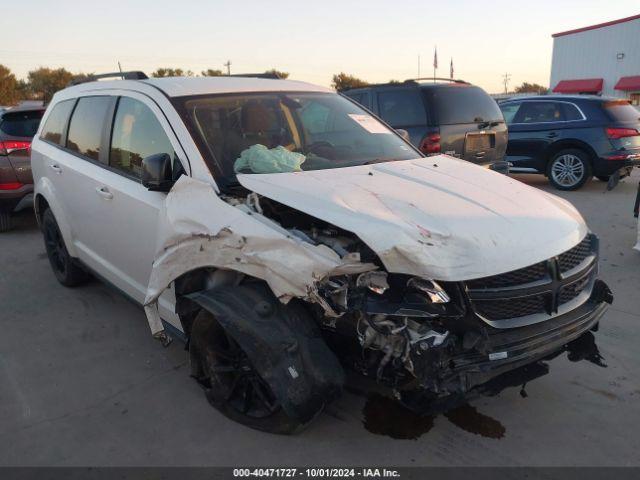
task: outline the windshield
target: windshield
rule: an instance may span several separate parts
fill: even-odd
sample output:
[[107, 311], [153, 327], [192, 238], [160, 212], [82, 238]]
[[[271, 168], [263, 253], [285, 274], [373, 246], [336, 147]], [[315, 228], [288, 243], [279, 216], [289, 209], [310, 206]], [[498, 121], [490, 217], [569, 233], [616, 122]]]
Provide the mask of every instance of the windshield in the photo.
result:
[[354, 103], [334, 93], [259, 93], [261, 94], [216, 95], [174, 99], [177, 107], [213, 173], [224, 183], [234, 183], [236, 173], [274, 173], [338, 168], [396, 160], [405, 160], [420, 157], [419, 153], [391, 130]]

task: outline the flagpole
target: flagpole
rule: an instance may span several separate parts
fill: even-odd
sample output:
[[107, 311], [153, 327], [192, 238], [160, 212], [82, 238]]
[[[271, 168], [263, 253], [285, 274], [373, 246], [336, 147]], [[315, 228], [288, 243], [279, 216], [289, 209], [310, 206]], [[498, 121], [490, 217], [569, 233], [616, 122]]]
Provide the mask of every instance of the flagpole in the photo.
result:
[[433, 63], [434, 71], [433, 80], [435, 84], [436, 82], [436, 78], [437, 60], [437, 46], [435, 46], [434, 49], [434, 59]]

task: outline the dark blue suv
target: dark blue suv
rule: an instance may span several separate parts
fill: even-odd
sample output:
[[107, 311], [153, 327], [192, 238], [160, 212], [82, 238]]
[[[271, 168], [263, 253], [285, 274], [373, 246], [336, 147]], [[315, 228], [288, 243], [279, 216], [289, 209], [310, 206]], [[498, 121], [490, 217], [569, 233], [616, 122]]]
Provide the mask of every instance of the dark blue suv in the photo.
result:
[[555, 188], [562, 190], [575, 190], [581, 188], [593, 175], [604, 182], [616, 171], [622, 169], [622, 176], [628, 175], [631, 167], [624, 166], [626, 162], [640, 158], [640, 112], [625, 100], [585, 95], [570, 96], [560, 95], [550, 95], [510, 99], [499, 104], [508, 127], [509, 138], [505, 160], [512, 162], [511, 172], [545, 174]]

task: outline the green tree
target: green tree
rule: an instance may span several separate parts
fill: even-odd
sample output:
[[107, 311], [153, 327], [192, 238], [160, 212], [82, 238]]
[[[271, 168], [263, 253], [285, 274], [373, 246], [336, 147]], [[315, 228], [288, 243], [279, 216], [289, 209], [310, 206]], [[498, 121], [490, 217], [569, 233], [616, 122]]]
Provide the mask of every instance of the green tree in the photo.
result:
[[352, 75], [342, 72], [333, 76], [332, 81], [332, 87], [338, 91], [342, 91], [350, 89], [363, 87], [369, 85], [369, 83]]
[[10, 70], [10, 69], [0, 64], [0, 105], [12, 105], [16, 103], [19, 97], [19, 91], [18, 89], [19, 85], [14, 74]]
[[29, 90], [34, 98], [42, 100], [46, 105], [50, 100], [55, 92], [64, 88], [70, 83], [74, 76], [72, 73], [63, 68], [53, 69], [45, 67], [41, 67], [28, 73], [28, 80]]
[[221, 76], [225, 75], [222, 70], [218, 69], [209, 69], [201, 71], [201, 75], [203, 76], [212, 77]]
[[514, 89], [514, 93], [535, 93], [541, 95], [548, 93], [548, 88], [544, 86], [534, 83], [523, 82], [522, 84]]
[[274, 68], [271, 69], [264, 72], [266, 74], [272, 74], [276, 76], [280, 79], [286, 79], [289, 77], [289, 73], [287, 72], [277, 70]]
[[189, 70], [184, 70], [180, 68], [161, 67], [152, 73], [152, 77], [163, 77], [186, 76], [192, 76], [195, 74]]

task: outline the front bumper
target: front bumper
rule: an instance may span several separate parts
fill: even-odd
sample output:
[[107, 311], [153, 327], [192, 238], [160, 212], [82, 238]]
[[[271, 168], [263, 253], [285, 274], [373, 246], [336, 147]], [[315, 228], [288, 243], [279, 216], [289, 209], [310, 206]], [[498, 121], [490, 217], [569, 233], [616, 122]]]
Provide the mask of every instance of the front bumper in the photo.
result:
[[460, 354], [451, 358], [446, 372], [441, 378], [440, 386], [452, 393], [464, 393], [504, 373], [545, 358], [562, 350], [566, 344], [576, 339], [596, 325], [613, 299], [611, 292], [604, 282], [597, 280], [589, 300], [579, 307], [565, 314], [537, 324], [511, 329], [491, 331], [481, 348], [481, 352], [477, 351]]

